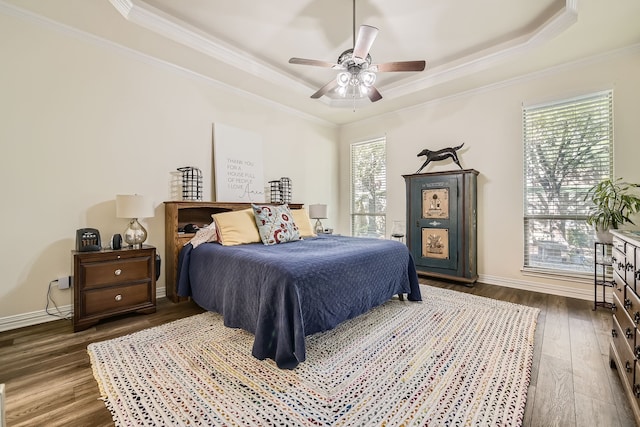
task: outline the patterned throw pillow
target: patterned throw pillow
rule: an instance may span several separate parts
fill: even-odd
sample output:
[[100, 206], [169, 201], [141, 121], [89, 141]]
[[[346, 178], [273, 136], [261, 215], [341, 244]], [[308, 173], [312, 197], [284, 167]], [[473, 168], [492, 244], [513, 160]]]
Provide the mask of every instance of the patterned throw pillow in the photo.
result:
[[258, 205], [252, 204], [255, 219], [262, 242], [266, 245], [270, 245], [293, 241], [300, 240], [300, 236], [298, 228], [295, 223], [288, 205]]
[[205, 227], [201, 228], [196, 232], [195, 236], [186, 243], [184, 245], [191, 243], [194, 249], [202, 243], [215, 242], [217, 241], [217, 230], [214, 222], [209, 225]]

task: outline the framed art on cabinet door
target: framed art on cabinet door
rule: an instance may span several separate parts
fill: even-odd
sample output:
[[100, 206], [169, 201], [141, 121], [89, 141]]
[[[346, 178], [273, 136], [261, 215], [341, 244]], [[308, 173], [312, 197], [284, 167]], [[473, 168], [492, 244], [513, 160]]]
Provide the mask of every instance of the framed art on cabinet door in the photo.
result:
[[422, 190], [422, 217], [425, 219], [449, 219], [449, 188], [439, 188], [437, 189], [426, 189]]
[[422, 228], [422, 257], [440, 259], [449, 259], [449, 230], [444, 228]]

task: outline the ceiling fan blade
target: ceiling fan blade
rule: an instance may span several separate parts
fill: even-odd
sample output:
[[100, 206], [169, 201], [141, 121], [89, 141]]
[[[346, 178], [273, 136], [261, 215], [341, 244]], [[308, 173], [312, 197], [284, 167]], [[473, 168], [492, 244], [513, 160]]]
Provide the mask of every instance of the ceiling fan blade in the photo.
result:
[[369, 87], [367, 94], [372, 103], [378, 101], [383, 98], [382, 97], [381, 93], [373, 86]]
[[310, 59], [298, 58], [293, 57], [289, 61], [289, 63], [293, 64], [306, 65], [322, 67], [331, 68], [341, 69], [342, 67], [338, 64], [328, 62], [324, 61]]
[[374, 70], [372, 71], [385, 72], [403, 72], [418, 71], [422, 71], [426, 68], [426, 63], [423, 59], [418, 61], [409, 61], [391, 62], [380, 64], [375, 65], [369, 68]]
[[375, 27], [370, 26], [366, 25], [361, 25], [356, 39], [353, 51], [353, 56], [363, 59], [366, 58], [379, 30]]
[[335, 88], [338, 84], [336, 79], [333, 79], [330, 81], [311, 96], [311, 98], [316, 99], [320, 98], [331, 90]]

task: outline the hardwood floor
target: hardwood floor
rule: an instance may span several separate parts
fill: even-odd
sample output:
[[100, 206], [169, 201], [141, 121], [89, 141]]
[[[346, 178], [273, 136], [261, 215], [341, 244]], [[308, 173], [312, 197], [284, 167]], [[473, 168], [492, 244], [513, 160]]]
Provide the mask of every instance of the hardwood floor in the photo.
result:
[[[541, 310], [536, 331], [532, 374], [523, 426], [558, 427], [585, 426], [621, 427], [636, 426], [616, 371], [610, 369], [608, 351], [612, 314], [604, 308], [593, 311], [591, 302], [477, 283], [474, 287], [428, 280], [421, 280], [426, 284], [536, 307]], [[6, 426], [113, 426], [111, 416], [102, 401], [91, 368], [86, 348], [89, 343], [112, 338], [202, 312], [192, 301], [174, 304], [165, 299], [159, 299], [157, 313], [146, 315], [131, 315], [105, 321], [85, 331], [73, 333], [70, 321], [62, 320], [0, 333], [0, 383], [6, 383]]]

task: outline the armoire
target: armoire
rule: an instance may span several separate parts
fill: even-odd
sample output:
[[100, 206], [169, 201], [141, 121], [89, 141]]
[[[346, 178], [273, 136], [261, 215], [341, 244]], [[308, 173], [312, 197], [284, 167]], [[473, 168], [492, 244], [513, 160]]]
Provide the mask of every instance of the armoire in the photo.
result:
[[407, 245], [413, 257], [418, 275], [456, 281], [471, 285], [477, 281], [477, 181], [478, 171], [471, 169], [451, 171], [403, 175], [406, 183], [406, 211]]

